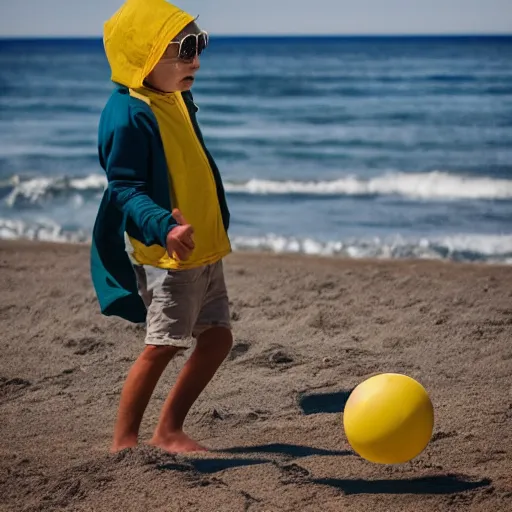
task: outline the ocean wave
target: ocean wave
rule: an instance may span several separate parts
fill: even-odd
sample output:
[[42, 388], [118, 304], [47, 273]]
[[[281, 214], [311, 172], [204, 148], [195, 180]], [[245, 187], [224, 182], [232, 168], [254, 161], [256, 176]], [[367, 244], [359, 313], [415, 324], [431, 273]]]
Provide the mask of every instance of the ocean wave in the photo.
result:
[[468, 262], [479, 262], [512, 264], [512, 235], [485, 235], [481, 234], [465, 235], [454, 235], [436, 238], [423, 238], [414, 240], [397, 237], [386, 239], [377, 238], [322, 242], [311, 238], [301, 238], [285, 237], [271, 234], [260, 237], [233, 237], [232, 244], [234, 249], [240, 251], [248, 250], [278, 253], [291, 253], [324, 256], [339, 256], [353, 258], [405, 259], [432, 259]]
[[[386, 239], [373, 238], [321, 241], [312, 238], [286, 237], [273, 234], [258, 237], [233, 235], [230, 240], [235, 251], [252, 251], [282, 254], [287, 253], [329, 257], [393, 259], [421, 259], [508, 264], [512, 264], [512, 235], [461, 234], [441, 237], [409, 239], [398, 236]], [[25, 239], [37, 241], [83, 243], [90, 243], [90, 233], [84, 230], [67, 231], [54, 221], [43, 219], [29, 221], [0, 219], [0, 239]]]
[[7, 206], [11, 208], [18, 208], [40, 206], [47, 202], [57, 198], [67, 198], [78, 194], [82, 198], [103, 192], [107, 184], [107, 180], [104, 176], [94, 174], [81, 178], [59, 177], [55, 178], [45, 177], [40, 177], [22, 180], [19, 176], [15, 176], [10, 179], [0, 183], [0, 197]]
[[[474, 177], [450, 174], [439, 170], [427, 173], [390, 173], [367, 179], [350, 176], [328, 181], [299, 181], [295, 180], [283, 181], [254, 179], [244, 182], [225, 181], [226, 192], [233, 195], [249, 195], [314, 196], [400, 196], [413, 199], [430, 200], [458, 200], [466, 199], [503, 200], [512, 199], [512, 180]], [[104, 175], [93, 174], [82, 178], [60, 177], [41, 177], [25, 179], [15, 176], [0, 183], [0, 199], [8, 208], [21, 208], [41, 206], [55, 199], [78, 195], [82, 200], [97, 195], [105, 190], [107, 181]]]
[[243, 183], [228, 183], [224, 186], [228, 192], [256, 195], [311, 195], [334, 196], [394, 195], [417, 199], [512, 199], [512, 180], [472, 177], [449, 174], [440, 170], [427, 173], [391, 173], [372, 178], [366, 179], [355, 177], [347, 177], [330, 181], [278, 181], [253, 179]]
[[56, 242], [67, 243], [85, 243], [90, 242], [90, 235], [86, 230], [70, 231], [65, 230], [57, 223], [48, 219], [41, 219], [28, 222], [16, 219], [4, 219], [0, 218], [0, 239], [11, 240], [26, 239], [36, 241]]

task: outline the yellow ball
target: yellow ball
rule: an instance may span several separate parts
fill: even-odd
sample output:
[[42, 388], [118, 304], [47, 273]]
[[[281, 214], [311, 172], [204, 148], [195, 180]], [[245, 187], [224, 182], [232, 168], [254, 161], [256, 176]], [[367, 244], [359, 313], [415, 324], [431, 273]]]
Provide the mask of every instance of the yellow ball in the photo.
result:
[[343, 417], [344, 430], [349, 443], [356, 453], [371, 462], [385, 464], [395, 464], [407, 462], [420, 454], [426, 447], [431, 439], [434, 423], [434, 413], [432, 403], [424, 387], [409, 376], [388, 373], [371, 377], [357, 386], [352, 392], [345, 406]]

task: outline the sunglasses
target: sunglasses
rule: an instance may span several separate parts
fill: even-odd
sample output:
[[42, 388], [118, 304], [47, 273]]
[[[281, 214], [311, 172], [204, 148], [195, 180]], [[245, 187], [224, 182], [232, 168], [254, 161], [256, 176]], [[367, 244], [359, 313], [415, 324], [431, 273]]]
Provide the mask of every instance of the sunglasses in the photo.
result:
[[178, 59], [186, 61], [190, 61], [203, 52], [208, 45], [209, 39], [208, 33], [206, 31], [202, 31], [197, 34], [188, 34], [179, 41], [171, 41], [171, 44], [179, 44]]

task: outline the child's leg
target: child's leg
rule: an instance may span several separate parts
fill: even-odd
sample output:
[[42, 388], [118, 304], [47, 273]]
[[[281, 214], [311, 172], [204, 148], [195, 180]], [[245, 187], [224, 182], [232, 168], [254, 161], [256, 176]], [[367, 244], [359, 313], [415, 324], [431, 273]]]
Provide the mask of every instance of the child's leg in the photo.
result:
[[159, 422], [150, 443], [170, 452], [185, 452], [206, 450], [202, 446], [188, 437], [183, 431], [183, 426], [185, 418], [193, 404], [215, 374], [221, 364], [229, 353], [232, 345], [232, 335], [230, 329], [223, 327], [214, 327], [207, 330], [198, 336], [196, 347], [183, 368], [163, 407]]
[[144, 266], [135, 266], [134, 270], [137, 277], [139, 292], [148, 309], [146, 323], [146, 347], [132, 367], [128, 375], [122, 392], [111, 451], [116, 451], [136, 445], [139, 429], [145, 409], [160, 377], [170, 361], [178, 351], [188, 348], [192, 343], [178, 339], [185, 336], [191, 331], [194, 319], [194, 300], [204, 294], [200, 281], [201, 269], [181, 272], [171, 278], [166, 270]]
[[138, 433], [142, 418], [150, 398], [161, 375], [171, 359], [180, 349], [176, 347], [148, 345], [133, 365], [129, 372], [122, 391], [111, 451], [114, 452], [137, 445]]

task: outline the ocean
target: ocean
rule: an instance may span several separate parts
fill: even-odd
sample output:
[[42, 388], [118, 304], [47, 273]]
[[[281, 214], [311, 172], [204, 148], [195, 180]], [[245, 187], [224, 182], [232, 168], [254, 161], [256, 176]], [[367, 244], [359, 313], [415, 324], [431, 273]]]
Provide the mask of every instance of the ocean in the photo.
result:
[[[512, 264], [512, 37], [285, 37], [245, 38], [212, 37], [192, 92], [199, 107], [198, 118], [208, 146], [222, 172], [232, 216], [230, 235], [235, 250], [257, 250], [352, 257], [425, 258]], [[113, 87], [101, 40], [5, 40], [0, 40], [0, 238], [87, 242], [106, 181], [97, 156], [97, 129], [100, 113]]]

